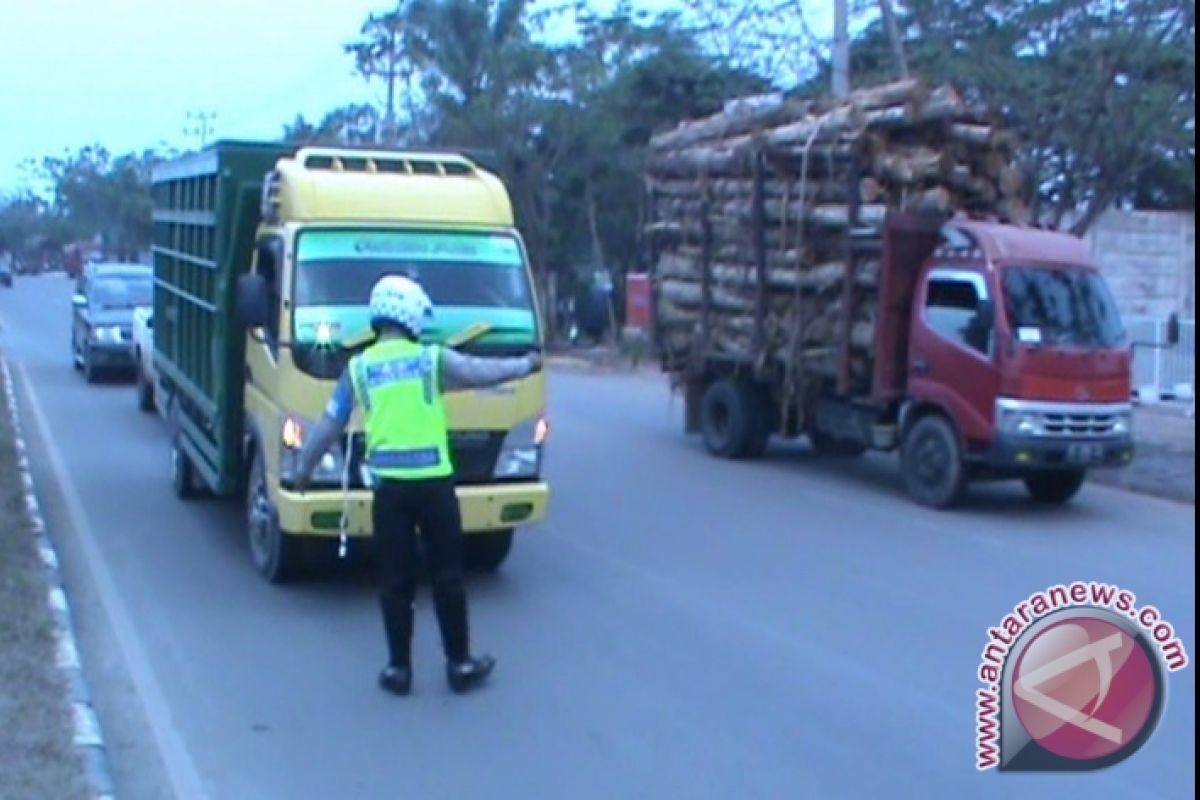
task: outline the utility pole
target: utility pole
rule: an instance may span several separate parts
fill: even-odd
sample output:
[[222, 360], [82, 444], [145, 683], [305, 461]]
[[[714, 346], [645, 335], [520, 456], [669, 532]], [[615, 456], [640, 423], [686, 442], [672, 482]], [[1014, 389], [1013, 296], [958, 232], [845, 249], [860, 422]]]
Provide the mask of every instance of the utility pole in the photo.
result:
[[834, 23], [832, 92], [835, 97], [846, 97], [849, 93], [850, 78], [849, 51], [849, 23], [848, 0], [835, 0]]
[[185, 136], [197, 136], [200, 140], [200, 148], [206, 146], [209, 136], [213, 129], [212, 124], [216, 117], [215, 112], [198, 112], [188, 111], [186, 115], [188, 123], [184, 130]]

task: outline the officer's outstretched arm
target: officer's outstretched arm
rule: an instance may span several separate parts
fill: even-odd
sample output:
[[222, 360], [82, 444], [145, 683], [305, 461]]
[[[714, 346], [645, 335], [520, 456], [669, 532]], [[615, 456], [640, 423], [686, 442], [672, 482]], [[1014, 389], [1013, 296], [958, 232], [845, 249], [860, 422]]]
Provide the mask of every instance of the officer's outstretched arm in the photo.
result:
[[443, 391], [448, 392], [493, 386], [527, 376], [541, 368], [541, 358], [536, 352], [523, 357], [511, 358], [489, 358], [469, 356], [447, 348], [442, 351], [441, 368], [441, 380]]
[[317, 463], [341, 436], [349, 422], [355, 405], [355, 398], [348, 371], [341, 377], [323, 414], [310, 431], [307, 431], [299, 458], [298, 473], [296, 477], [299, 486], [304, 487]]

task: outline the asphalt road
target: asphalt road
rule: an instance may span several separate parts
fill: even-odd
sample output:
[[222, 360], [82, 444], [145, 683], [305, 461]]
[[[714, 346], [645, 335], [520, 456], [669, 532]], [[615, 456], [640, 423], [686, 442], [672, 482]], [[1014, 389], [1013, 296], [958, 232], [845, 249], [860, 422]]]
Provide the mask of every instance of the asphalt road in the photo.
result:
[[14, 291], [0, 290], [1, 345], [19, 377], [44, 506], [66, 569], [86, 662], [124, 797], [303, 798], [497, 798], [1138, 797], [1189, 798], [1195, 795], [1195, 667], [1169, 677], [1169, 705], [1156, 735], [1129, 761], [1098, 773], [1036, 776], [978, 773], [974, 765], [974, 700], [984, 632], [1029, 593], [1062, 582], [1088, 578], [1120, 584], [1161, 609], [1192, 653], [1195, 647], [1195, 508], [1091, 486], [1066, 510], [1033, 509], [1016, 486], [986, 487], [959, 513], [929, 513], [909, 504], [889, 459], [833, 464], [810, 457], [803, 446], [775, 447], [762, 463], [738, 464], [712, 460], [679, 431], [679, 410], [661, 381], [644, 376], [552, 375], [551, 519], [519, 535], [510, 561], [496, 577], [471, 580], [474, 641], [500, 658], [493, 685], [474, 696], [454, 697], [445, 688], [428, 594], [420, 599], [414, 697], [385, 697], [373, 684], [384, 654], [372, 581], [353, 569], [296, 588], [271, 588], [250, 569], [239, 509], [212, 500], [184, 505], [169, 490], [167, 441], [159, 419], [137, 413], [130, 384], [87, 387], [68, 361], [69, 281], [54, 276], [19, 280]]

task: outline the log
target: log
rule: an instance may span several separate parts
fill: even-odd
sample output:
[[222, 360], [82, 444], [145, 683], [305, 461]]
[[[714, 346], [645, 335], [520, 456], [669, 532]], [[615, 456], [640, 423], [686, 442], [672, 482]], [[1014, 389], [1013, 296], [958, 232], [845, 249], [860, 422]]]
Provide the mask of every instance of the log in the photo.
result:
[[887, 107], [865, 112], [865, 124], [868, 129], [895, 129], [909, 127], [916, 120], [916, 110], [912, 105], [907, 104], [903, 105]]
[[953, 169], [952, 158], [947, 154], [928, 147], [922, 147], [904, 151], [895, 151], [884, 154], [875, 158], [871, 166], [873, 174], [885, 180], [903, 184], [908, 184], [940, 178]]
[[849, 94], [848, 101], [862, 109], [867, 110], [909, 102], [920, 104], [929, 94], [929, 87], [922, 80], [913, 78], [872, 87], [868, 87], [856, 90]]
[[[700, 284], [673, 280], [663, 281], [660, 291], [663, 298], [681, 307], [701, 307], [703, 303], [703, 290]], [[739, 312], [752, 312], [755, 306], [753, 299], [740, 296], [730, 291], [714, 287], [711, 293], [713, 306], [720, 309]]]
[[914, 122], [922, 123], [960, 118], [966, 111], [965, 104], [959, 93], [952, 86], [946, 85], [937, 88], [919, 108], [914, 117]]
[[866, 204], [873, 204], [886, 199], [886, 191], [883, 185], [879, 181], [872, 177], [868, 176], [861, 179], [859, 183], [859, 201]]
[[649, 163], [649, 170], [652, 175], [673, 176], [691, 178], [706, 174], [712, 175], [743, 174], [749, 166], [749, 152], [722, 150], [699, 147], [685, 150], [675, 151], [657, 156]]
[[709, 140], [720, 139], [749, 132], [762, 127], [772, 127], [794, 117], [799, 110], [796, 105], [780, 101], [755, 108], [735, 107], [703, 119], [685, 122], [670, 131], [653, 136], [650, 141], [650, 149], [657, 150], [685, 147]]
[[[705, 189], [698, 181], [672, 179], [651, 181], [651, 190], [669, 201], [681, 198], [693, 202], [698, 201]], [[744, 199], [753, 195], [753, 183], [750, 179], [721, 178], [710, 181], [707, 186], [711, 197], [718, 199]], [[847, 202], [849, 193], [845, 183], [833, 181], [806, 181], [805, 194], [810, 202]], [[778, 199], [789, 196], [794, 200], [800, 198], [801, 180], [769, 180], [764, 182], [765, 196]]]
[[[846, 268], [845, 262], [835, 261], [798, 268], [768, 268], [767, 279], [768, 289], [792, 292], [798, 288], [808, 292], [825, 290], [840, 287]], [[661, 254], [653, 270], [657, 278], [700, 283], [702, 270], [699, 258], [683, 254], [669, 252]], [[717, 285], [750, 288], [756, 287], [757, 271], [751, 263], [717, 262], [710, 267], [710, 274]], [[879, 265], [877, 261], [871, 260], [860, 264], [855, 281], [860, 287], [869, 288], [877, 287]]]
[[1025, 176], [1023, 171], [1018, 167], [1014, 165], [1008, 165], [1002, 170], [997, 182], [1000, 192], [1003, 197], [1020, 197], [1023, 193], [1025, 182]]
[[808, 118], [769, 130], [762, 137], [766, 143], [773, 146], [804, 145], [811, 140], [816, 141], [823, 136], [833, 137], [847, 130], [863, 128], [864, 119], [863, 112], [855, 106], [847, 105], [835, 109], [823, 115]]

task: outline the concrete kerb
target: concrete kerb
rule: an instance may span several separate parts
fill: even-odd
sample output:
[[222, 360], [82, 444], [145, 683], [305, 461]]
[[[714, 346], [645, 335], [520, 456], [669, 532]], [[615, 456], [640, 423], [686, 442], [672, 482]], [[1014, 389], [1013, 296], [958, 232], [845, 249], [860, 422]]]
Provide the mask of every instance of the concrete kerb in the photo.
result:
[[66, 679], [71, 712], [74, 743], [80, 754], [90, 792], [94, 800], [114, 800], [115, 790], [102, 731], [91, 701], [81, 664], [69, 605], [63, 585], [57, 554], [49, 538], [36, 493], [23, 435], [12, 373], [0, 353], [0, 368], [5, 384], [5, 403], [14, 434], [18, 474], [21, 481], [28, 522], [50, 585], [47, 601], [54, 623], [54, 637], [56, 644], [56, 663]]

